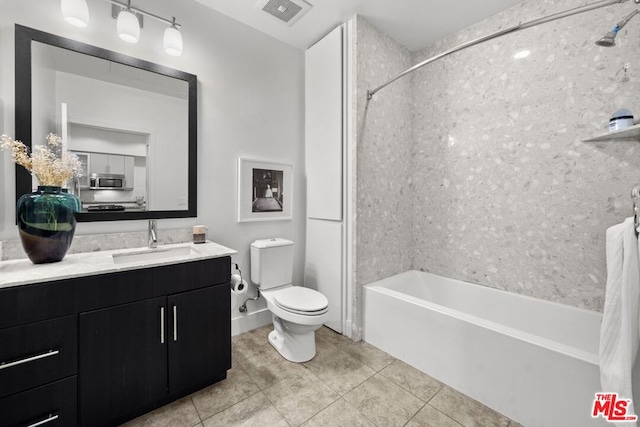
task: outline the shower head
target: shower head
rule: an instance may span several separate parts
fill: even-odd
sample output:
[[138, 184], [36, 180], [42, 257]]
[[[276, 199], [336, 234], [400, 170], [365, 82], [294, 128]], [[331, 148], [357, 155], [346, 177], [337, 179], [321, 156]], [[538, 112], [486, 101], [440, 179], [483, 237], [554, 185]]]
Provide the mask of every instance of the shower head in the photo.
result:
[[596, 45], [603, 47], [611, 47], [615, 46], [615, 38], [619, 30], [620, 29], [616, 26], [610, 31], [602, 38], [595, 42]]
[[636, 9], [622, 20], [615, 25], [604, 37], [595, 42], [596, 45], [603, 47], [611, 47], [615, 46], [615, 38], [620, 30], [637, 14], [640, 13], [640, 9]]

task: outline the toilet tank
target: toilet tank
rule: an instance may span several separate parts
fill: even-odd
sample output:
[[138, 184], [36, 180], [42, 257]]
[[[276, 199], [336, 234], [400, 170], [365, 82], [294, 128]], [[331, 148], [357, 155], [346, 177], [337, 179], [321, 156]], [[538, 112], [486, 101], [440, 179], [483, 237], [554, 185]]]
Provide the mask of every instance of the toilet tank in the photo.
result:
[[293, 269], [293, 242], [282, 238], [274, 238], [254, 241], [251, 245], [251, 281], [264, 290], [292, 283]]

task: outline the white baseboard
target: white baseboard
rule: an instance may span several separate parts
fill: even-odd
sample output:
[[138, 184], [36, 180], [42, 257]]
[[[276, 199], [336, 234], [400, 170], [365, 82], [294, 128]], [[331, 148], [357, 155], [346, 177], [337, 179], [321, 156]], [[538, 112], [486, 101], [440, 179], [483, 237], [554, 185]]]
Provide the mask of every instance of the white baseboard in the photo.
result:
[[232, 336], [238, 335], [271, 323], [272, 323], [272, 317], [271, 313], [266, 307], [257, 311], [245, 314], [238, 317], [232, 318], [231, 330]]

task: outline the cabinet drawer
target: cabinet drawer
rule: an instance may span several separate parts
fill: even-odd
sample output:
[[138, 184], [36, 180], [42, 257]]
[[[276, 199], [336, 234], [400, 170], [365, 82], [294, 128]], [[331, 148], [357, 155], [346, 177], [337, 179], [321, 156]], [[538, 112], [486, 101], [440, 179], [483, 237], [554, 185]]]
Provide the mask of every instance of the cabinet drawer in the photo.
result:
[[91, 311], [99, 309], [133, 302], [155, 297], [192, 290], [218, 284], [227, 284], [231, 275], [230, 264], [230, 256], [212, 259], [200, 260], [184, 263], [118, 272], [91, 277], [90, 285], [82, 287], [80, 293], [82, 297], [81, 311]]
[[77, 426], [77, 384], [76, 375], [68, 378], [24, 392], [0, 399], [0, 427], [25, 427], [29, 426], [58, 427]]
[[0, 398], [76, 374], [77, 370], [77, 316], [74, 315], [0, 330], [0, 386]]
[[12, 327], [71, 315], [79, 312], [77, 307], [78, 301], [76, 291], [82, 284], [87, 282], [88, 278], [82, 278], [82, 283], [78, 278], [57, 281], [18, 286], [0, 289], [0, 329]]
[[230, 257], [225, 257], [193, 261], [191, 262], [122, 271], [85, 277], [80, 277], [0, 289], [0, 328], [7, 328], [35, 322], [142, 300], [159, 296], [192, 290], [218, 284], [228, 284], [231, 273]]

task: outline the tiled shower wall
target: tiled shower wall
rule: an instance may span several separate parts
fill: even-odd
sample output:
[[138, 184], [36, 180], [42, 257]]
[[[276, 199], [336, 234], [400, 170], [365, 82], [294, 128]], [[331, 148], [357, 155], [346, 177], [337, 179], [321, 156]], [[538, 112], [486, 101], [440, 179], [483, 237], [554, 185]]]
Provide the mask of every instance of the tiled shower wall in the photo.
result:
[[[634, 9], [632, 2], [537, 26], [466, 50], [426, 67], [412, 76], [414, 125], [414, 161], [413, 234], [415, 250], [412, 266], [450, 277], [585, 308], [602, 311], [606, 278], [605, 251], [605, 229], [633, 214], [629, 190], [640, 181], [640, 152], [637, 140], [592, 144], [580, 140], [606, 132], [610, 115], [623, 106], [640, 115], [640, 21], [631, 23], [618, 35], [619, 47], [602, 49], [594, 44], [612, 25]], [[528, 1], [462, 32], [453, 35], [414, 56], [417, 62], [459, 43], [505, 27], [584, 4], [580, 1], [546, 1]], [[512, 56], [523, 49], [531, 50], [531, 56], [517, 60]], [[627, 61], [632, 63], [626, 77], [622, 69]]]
[[[411, 55], [408, 50], [359, 17], [356, 23], [357, 86], [356, 103], [357, 112], [356, 191], [356, 243], [355, 252], [356, 284], [353, 299], [354, 319], [359, 318], [362, 285], [410, 269], [412, 253], [412, 197], [411, 193], [412, 107], [408, 101], [411, 93], [411, 83], [408, 78], [387, 89], [386, 96], [368, 104], [366, 98], [367, 90], [381, 83], [388, 76], [411, 66]], [[359, 340], [357, 319], [353, 336]]]
[[[593, 43], [634, 8], [632, 1], [524, 30], [465, 50], [428, 65], [412, 75], [380, 91], [366, 107], [367, 114], [359, 124], [357, 234], [357, 267], [375, 265], [375, 269], [358, 272], [360, 286], [401, 269], [396, 260], [409, 258], [411, 268], [585, 308], [602, 311], [606, 278], [605, 251], [605, 229], [633, 214], [629, 190], [640, 181], [640, 148], [636, 139], [590, 144], [581, 140], [606, 132], [610, 115], [624, 106], [640, 117], [640, 20], [629, 24], [618, 36], [618, 47], [605, 49]], [[527, 1], [411, 55], [412, 64], [454, 46], [501, 29], [583, 4], [578, 0], [555, 1]], [[399, 71], [379, 31], [358, 20], [358, 101], [362, 100], [362, 92], [381, 83]], [[382, 184], [386, 190], [402, 188], [402, 197], [383, 211], [370, 199]], [[397, 233], [411, 241], [383, 240], [400, 222], [404, 229]], [[388, 154], [400, 152], [406, 161], [407, 145], [411, 146], [407, 163], [389, 162]], [[377, 67], [379, 74], [363, 80], [364, 68]], [[516, 61], [514, 54], [527, 48], [531, 56]], [[376, 178], [362, 182], [363, 174], [373, 174]], [[630, 62], [626, 77], [622, 67]], [[397, 56], [407, 54], [399, 46]], [[407, 139], [405, 126], [413, 130]], [[411, 213], [404, 211], [409, 202]], [[375, 261], [366, 257], [375, 253]], [[394, 256], [386, 260], [382, 253]]]

